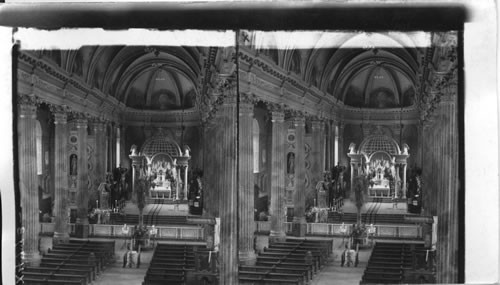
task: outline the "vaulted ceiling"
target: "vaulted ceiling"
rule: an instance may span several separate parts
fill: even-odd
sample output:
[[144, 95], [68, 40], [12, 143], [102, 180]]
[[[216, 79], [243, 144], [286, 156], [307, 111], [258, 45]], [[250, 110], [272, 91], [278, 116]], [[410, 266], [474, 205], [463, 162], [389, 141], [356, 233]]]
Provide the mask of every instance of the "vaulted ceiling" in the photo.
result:
[[[352, 32], [333, 36], [321, 33], [303, 40], [309, 43], [309, 48], [290, 45], [284, 48], [276, 43], [283, 39], [277, 39], [268, 47], [255, 47], [261, 56], [266, 57], [279, 68], [286, 71], [292, 76], [322, 91], [345, 105], [358, 108], [403, 108], [413, 106], [418, 102], [417, 93], [420, 70], [427, 49], [416, 44], [411, 34], [371, 33], [367, 36], [362, 34]], [[139, 110], [176, 110], [193, 108], [201, 88], [200, 84], [204, 66], [203, 61], [208, 54], [209, 48], [160, 46], [84, 46], [77, 50], [44, 51], [40, 54], [71, 75], [80, 79], [90, 86], [122, 102], [128, 107]]]
[[135, 109], [152, 110], [176, 110], [194, 107], [199, 85], [199, 80], [202, 67], [202, 56], [207, 53], [207, 49], [192, 47], [170, 47], [166, 46], [156, 47], [134, 46], [84, 46], [77, 50], [47, 51], [42, 52], [42, 56], [48, 59], [71, 75], [82, 80], [90, 86], [116, 98], [127, 106]]
[[413, 106], [417, 101], [416, 90], [421, 64], [426, 48], [415, 43], [410, 35], [393, 34], [389, 33], [370, 34], [370, 38], [376, 38], [376, 44], [371, 43], [357, 33], [345, 33], [332, 37], [325, 37], [309, 38], [311, 48], [305, 48], [301, 45], [289, 47], [275, 43], [281, 39], [274, 39], [263, 44], [267, 48], [258, 48], [261, 55], [267, 57], [277, 65], [288, 72], [340, 101], [349, 106], [363, 108], [396, 108]]

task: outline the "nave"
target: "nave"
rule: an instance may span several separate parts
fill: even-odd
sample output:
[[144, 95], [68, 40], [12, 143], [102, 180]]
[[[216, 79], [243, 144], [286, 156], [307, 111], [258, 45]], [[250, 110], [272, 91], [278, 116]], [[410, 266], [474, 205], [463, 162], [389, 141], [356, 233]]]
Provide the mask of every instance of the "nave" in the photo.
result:
[[[389, 264], [376, 265], [373, 261], [381, 256], [386, 259], [389, 254], [394, 254], [394, 249], [384, 251], [384, 248], [398, 246], [416, 244], [417, 248], [423, 244], [411, 241], [391, 240], [379, 240], [373, 246], [364, 248], [358, 251], [357, 256], [358, 260], [356, 267], [353, 262], [348, 266], [347, 262], [342, 266], [342, 256], [345, 252], [345, 242], [340, 237], [326, 238], [317, 237], [311, 239], [331, 242], [331, 253], [315, 273], [312, 267], [308, 269], [304, 266], [298, 266], [293, 264], [285, 265], [261, 266], [240, 266], [240, 273], [251, 276], [241, 278], [242, 284], [280, 284], [280, 278], [291, 278], [299, 273], [301, 281], [285, 280], [281, 284], [296, 284], [325, 285], [334, 283], [340, 285], [386, 283], [414, 283], [404, 279], [401, 274], [402, 270], [410, 268], [413, 265], [396, 267]], [[26, 269], [30, 272], [44, 272], [38, 278], [45, 278], [54, 272], [58, 272], [54, 278], [73, 275], [76, 280], [80, 274], [85, 275], [86, 282], [77, 281], [65, 283], [59, 279], [53, 283], [48, 283], [29, 281], [37, 279], [36, 273], [30, 274], [26, 284], [79, 284], [108, 285], [131, 284], [210, 284], [196, 281], [186, 282], [186, 272], [195, 270], [194, 259], [194, 254], [183, 254], [190, 261], [184, 266], [182, 259], [172, 264], [161, 265], [158, 252], [170, 252], [170, 258], [175, 258], [174, 252], [185, 252], [186, 248], [199, 247], [203, 248], [203, 243], [195, 242], [178, 242], [172, 241], [158, 243], [155, 251], [141, 251], [141, 261], [140, 266], [124, 267], [123, 257], [128, 251], [122, 246], [123, 240], [113, 240], [115, 248], [114, 255], [99, 272], [95, 273], [91, 270], [84, 271], [92, 266], [68, 263], [64, 266], [54, 267], [49, 270], [47, 265], [38, 271], [33, 268]], [[58, 249], [51, 244], [51, 238], [42, 238], [42, 252], [52, 248], [52, 252]], [[283, 245], [277, 245], [263, 250], [266, 252], [283, 251]], [[258, 281], [259, 272], [267, 281]], [[102, 242], [104, 239], [89, 239], [94, 242]], [[298, 239], [293, 239], [290, 244], [297, 244]], [[65, 278], [66, 282], [72, 278]], [[425, 283], [432, 283], [427, 279]], [[272, 273], [270, 276], [265, 273]], [[253, 277], [256, 280], [250, 281]]]
[[[354, 261], [381, 241], [423, 243], [427, 256], [437, 256], [436, 261], [419, 262], [421, 255], [415, 255], [397, 272], [383, 273], [388, 277], [395, 273], [399, 281], [410, 283], [430, 275], [437, 283], [456, 282], [458, 275], [459, 208], [458, 151], [457, 32], [423, 32], [433, 48], [408, 43], [419, 38], [414, 34], [375, 33], [392, 47], [353, 48], [349, 42], [369, 41], [370, 35], [354, 32], [332, 33], [348, 42], [339, 42], [340, 48], [308, 49], [296, 47], [276, 48], [260, 47], [259, 36], [268, 36], [274, 41], [280, 37], [242, 30], [239, 47], [154, 46], [84, 46], [76, 50], [22, 50], [16, 55], [18, 76], [16, 93], [20, 203], [18, 237], [18, 277], [23, 278], [23, 265], [32, 268], [43, 264], [49, 249], [83, 240], [106, 239], [122, 245], [114, 258], [125, 263], [125, 269], [151, 267], [140, 276], [141, 282], [191, 282], [192, 278], [216, 284], [311, 282], [334, 260]], [[178, 256], [185, 263], [171, 275], [165, 275]], [[202, 247], [167, 248], [172, 243], [201, 243]], [[52, 238], [52, 245], [41, 251], [41, 239]], [[329, 35], [319, 33], [315, 41], [332, 40]], [[330, 240], [330, 245], [310, 243], [319, 238]], [[332, 250], [341, 239], [340, 255]], [[402, 249], [401, 258], [409, 255]]]
[[[263, 230], [266, 222], [258, 222], [256, 243], [257, 259], [255, 265], [239, 265], [239, 283], [247, 284], [330, 284], [332, 278], [343, 284], [402, 283], [414, 283], [416, 279], [409, 272], [422, 264], [422, 256], [413, 256], [413, 252], [433, 257], [434, 251], [422, 251], [424, 244], [420, 227], [404, 217], [418, 217], [419, 215], [406, 213], [405, 203], [384, 202], [378, 199], [367, 203], [361, 212], [364, 224], [377, 228], [375, 232], [362, 237], [354, 236], [351, 221], [356, 222], [356, 206], [347, 198], [342, 204], [340, 220], [323, 222], [317, 221], [308, 228], [308, 237], [302, 238], [288, 236], [285, 242], [270, 242], [268, 233]], [[106, 236], [105, 231], [90, 231], [93, 237], [86, 240], [71, 238], [68, 244], [54, 244], [50, 235], [42, 236], [40, 250], [45, 253], [39, 267], [26, 267], [24, 272], [27, 284], [94, 284], [178, 284], [214, 284], [216, 280], [217, 253], [208, 249], [206, 241], [190, 239], [182, 235], [172, 236], [160, 234], [145, 237], [141, 242], [137, 242], [138, 237], [132, 233], [138, 230], [133, 221], [137, 208], [127, 203], [121, 211], [131, 218], [129, 235], [120, 237]], [[144, 223], [151, 233], [155, 228], [161, 232], [175, 226], [178, 231], [185, 227], [190, 227], [186, 221], [195, 216], [185, 215], [161, 204], [149, 204], [144, 213], [156, 212], [155, 219], [145, 218]], [[107, 226], [124, 229], [124, 224], [99, 224], [103, 227]], [[417, 245], [416, 248], [397, 249], [402, 244]], [[171, 222], [174, 217], [183, 217], [184, 221]], [[416, 235], [412, 237], [412, 229], [417, 229]], [[343, 227], [349, 228], [347, 233], [342, 232]], [[406, 260], [402, 264], [396, 263], [402, 260]], [[94, 255], [91, 261], [90, 252]], [[430, 264], [423, 261], [425, 266]], [[138, 245], [134, 251], [134, 244]], [[422, 278], [430, 277], [418, 275]]]

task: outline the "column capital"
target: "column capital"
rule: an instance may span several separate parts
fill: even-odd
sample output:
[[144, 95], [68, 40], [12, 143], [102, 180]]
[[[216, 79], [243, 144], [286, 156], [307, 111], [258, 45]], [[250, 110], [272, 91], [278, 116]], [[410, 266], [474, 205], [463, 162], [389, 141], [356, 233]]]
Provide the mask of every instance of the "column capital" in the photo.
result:
[[69, 119], [75, 124], [76, 128], [86, 128], [88, 125], [88, 118], [86, 114], [82, 113], [75, 112], [71, 112], [69, 115]]
[[296, 123], [303, 124], [305, 125], [305, 121], [306, 117], [304, 112], [302, 111], [295, 110], [291, 109], [286, 109], [285, 112], [285, 116], [288, 120], [289, 119], [296, 124]]
[[300, 117], [293, 117], [292, 120], [294, 126], [297, 127], [305, 127], [305, 119], [306, 118], [298, 116]]
[[254, 106], [255, 98], [253, 95], [244, 93], [240, 95], [239, 114], [248, 116], [253, 117], [254, 111]]
[[339, 121], [339, 130], [341, 131], [345, 128], [346, 124], [345, 121]]
[[96, 132], [100, 132], [105, 131], [106, 127], [106, 123], [103, 119], [97, 118], [98, 119], [94, 119], [90, 122], [92, 122], [93, 128]]
[[271, 113], [271, 121], [274, 123], [280, 123], [284, 122], [285, 118], [284, 112], [274, 111], [272, 112]]
[[58, 113], [53, 113], [54, 119], [54, 124], [58, 125], [59, 124], [63, 125], [66, 124], [67, 124], [67, 113], [63, 112], [56, 112]]
[[240, 105], [246, 104], [253, 105], [258, 102], [258, 98], [253, 94], [249, 93], [245, 93], [244, 92], [240, 93]]
[[311, 126], [313, 130], [320, 130], [320, 131], [324, 129], [324, 121], [319, 119], [315, 119], [311, 121]]
[[66, 124], [68, 119], [68, 113], [69, 113], [71, 109], [68, 106], [64, 105], [49, 105], [49, 108], [54, 118], [54, 124]]
[[37, 107], [39, 106], [40, 102], [40, 100], [34, 95], [19, 94], [18, 99], [18, 104], [19, 116], [20, 118], [29, 117], [34, 119], [36, 116]]

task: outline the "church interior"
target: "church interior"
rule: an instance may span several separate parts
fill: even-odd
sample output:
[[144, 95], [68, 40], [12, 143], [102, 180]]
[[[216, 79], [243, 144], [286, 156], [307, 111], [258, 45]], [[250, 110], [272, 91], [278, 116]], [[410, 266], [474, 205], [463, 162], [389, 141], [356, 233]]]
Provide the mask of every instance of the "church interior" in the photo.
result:
[[347, 284], [458, 283], [460, 273], [459, 178], [459, 110], [461, 59], [460, 31], [432, 32], [316, 33], [304, 38], [309, 47], [286, 45], [286, 36], [249, 30], [239, 30], [235, 46], [83, 46], [78, 49], [19, 50], [16, 54], [15, 119], [20, 202], [16, 275], [27, 284], [332, 284]]

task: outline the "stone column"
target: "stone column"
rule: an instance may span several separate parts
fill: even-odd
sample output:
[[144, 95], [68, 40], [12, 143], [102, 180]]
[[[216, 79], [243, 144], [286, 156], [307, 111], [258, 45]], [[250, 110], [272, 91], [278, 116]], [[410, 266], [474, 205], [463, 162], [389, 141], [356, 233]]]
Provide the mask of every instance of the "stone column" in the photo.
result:
[[[399, 197], [399, 190], [402, 189], [401, 181], [399, 172], [399, 168], [400, 168], [398, 164], [395, 165], [396, 175], [396, 181], [395, 190], [395, 194], [397, 198], [401, 198], [403, 197]], [[397, 184], [398, 181], [400, 185]]]
[[441, 115], [440, 120], [442, 137], [440, 142], [442, 153], [442, 157], [440, 162], [442, 170], [439, 178], [442, 182], [439, 184], [442, 188], [437, 190], [442, 194], [438, 196], [438, 233], [437, 255], [438, 259], [437, 268], [437, 283], [454, 283], [458, 282], [458, 274], [457, 270], [458, 262], [458, 206], [458, 196], [460, 191], [458, 181], [458, 132], [456, 102], [456, 96], [443, 96], [439, 109]]
[[335, 121], [331, 121], [330, 125], [329, 123], [330, 133], [330, 138], [331, 138], [330, 142], [328, 146], [330, 150], [329, 154], [329, 158], [328, 171], [332, 171], [331, 170], [335, 165], [336, 167], [335, 160], [335, 156], [337, 155], [335, 152], [335, 147], [336, 127]]
[[22, 219], [21, 223], [24, 230], [23, 238], [22, 257], [22, 261], [32, 266], [39, 265], [41, 257], [39, 251], [39, 234], [40, 230], [39, 213], [38, 188], [38, 184], [36, 156], [36, 113], [37, 109], [35, 96], [21, 95], [18, 98], [18, 156], [20, 185], [19, 185], [21, 200]]
[[293, 235], [301, 237], [305, 236], [306, 231], [305, 208], [305, 196], [306, 192], [305, 185], [305, 152], [304, 148], [305, 126], [305, 118], [301, 113], [295, 112], [293, 120], [293, 123], [296, 130], [296, 142], [295, 165], [295, 175], [296, 179], [294, 195], [294, 206], [293, 231], [292, 229]]
[[250, 99], [245, 95], [241, 94], [239, 108], [239, 130], [238, 134], [239, 138], [238, 148], [239, 162], [238, 170], [239, 172], [239, 245], [239, 253], [240, 263], [245, 264], [254, 264], [256, 259], [254, 248], [254, 234], [255, 230], [254, 209], [254, 197], [253, 148], [253, 124], [254, 106]]
[[311, 169], [312, 177], [311, 181], [314, 188], [319, 181], [323, 180], [324, 162], [325, 157], [323, 153], [324, 147], [324, 125], [323, 121], [319, 120], [313, 120], [311, 124], [312, 128], [312, 144], [311, 157], [312, 162]]
[[405, 164], [407, 163], [403, 164], [403, 184], [402, 188], [403, 194], [403, 199], [407, 198], [406, 197], [407, 186], [406, 183], [407, 181], [406, 180], [407, 164]]
[[233, 80], [226, 79], [222, 92], [226, 98], [217, 111], [216, 115], [217, 133], [217, 156], [215, 157], [216, 163], [214, 163], [218, 168], [217, 174], [220, 178], [217, 183], [219, 187], [215, 189], [211, 189], [219, 192], [220, 238], [219, 267], [219, 284], [223, 285], [238, 284], [238, 204], [237, 161], [238, 157], [237, 148], [237, 125], [236, 84]]
[[78, 148], [77, 178], [78, 184], [77, 189], [77, 200], [78, 212], [76, 222], [76, 236], [82, 238], [87, 238], [89, 230], [88, 213], [88, 176], [87, 153], [87, 139], [88, 135], [87, 126], [88, 122], [86, 117], [82, 114], [73, 114], [73, 120], [77, 130], [78, 142], [77, 148]]
[[63, 108], [59, 106], [55, 107], [51, 107], [54, 117], [54, 124], [55, 130], [54, 134], [55, 138], [54, 151], [54, 172], [55, 176], [54, 183], [55, 183], [54, 206], [55, 226], [53, 240], [53, 244], [68, 242], [69, 238], [68, 219], [68, 190], [69, 186], [68, 181], [69, 173], [68, 162], [69, 158], [68, 153], [68, 134], [67, 115]]
[[351, 167], [349, 168], [351, 168], [350, 183], [350, 190], [352, 194], [353, 191], [353, 186], [354, 186], [353, 184], [355, 173], [354, 174], [355, 165], [354, 163], [350, 163]]
[[183, 176], [184, 181], [183, 185], [184, 189], [184, 193], [183, 200], [187, 201], [188, 191], [188, 177], [189, 165], [186, 165], [184, 169], [184, 178]]
[[218, 188], [218, 181], [220, 178], [217, 172], [219, 162], [215, 159], [219, 157], [218, 153], [221, 149], [217, 146], [216, 137], [219, 131], [215, 121], [215, 117], [209, 121], [204, 123], [203, 128], [203, 136], [204, 140], [203, 147], [204, 148], [203, 155], [203, 189], [205, 189], [202, 196], [203, 198], [203, 210], [206, 217], [218, 217], [219, 201], [219, 191], [214, 190]]
[[120, 142], [119, 140], [120, 145], [120, 149], [119, 156], [120, 156], [119, 161], [120, 159], [120, 164], [124, 167], [126, 167], [126, 163], [125, 165], [124, 162], [127, 157], [127, 150], [125, 149], [126, 145], [126, 133], [128, 126], [122, 125], [119, 127], [120, 131]]
[[285, 215], [285, 205], [284, 201], [285, 191], [286, 154], [286, 148], [285, 141], [286, 129], [284, 121], [284, 114], [283, 109], [279, 106], [273, 106], [271, 109], [272, 131], [271, 162], [271, 203], [270, 207], [271, 223], [269, 242], [284, 241], [286, 237], [284, 229]]
[[141, 165], [142, 164], [143, 156], [135, 155], [130, 155], [129, 157], [132, 161], [131, 165], [132, 171], [132, 187], [131, 185], [132, 193], [132, 198], [135, 199], [134, 197], [136, 197], [135, 188], [135, 181], [136, 183], [138, 176], [138, 172], [137, 174], [138, 169]]
[[106, 181], [105, 152], [106, 141], [105, 127], [104, 123], [98, 119], [93, 122], [93, 129], [94, 127], [96, 146], [94, 151], [95, 155], [95, 174], [98, 185], [101, 183]]
[[331, 156], [331, 162], [330, 169], [336, 166], [335, 159], [337, 156], [338, 158], [338, 150], [337, 152], [335, 147], [336, 141], [337, 136], [338, 138], [338, 133], [336, 127], [338, 125], [337, 121], [333, 120], [331, 126], [332, 134], [332, 138], [331, 151], [332, 149]]
[[338, 161], [340, 164], [341, 165], [347, 167], [346, 155], [347, 149], [344, 148], [344, 134], [345, 124], [344, 122], [340, 122], [339, 124], [338, 145], [338, 153], [335, 155], [338, 155]]
[[327, 130], [327, 132], [323, 134], [326, 141], [326, 147], [324, 148], [325, 152], [323, 156], [324, 156], [324, 160], [323, 171], [328, 170], [329, 172], [330, 168], [331, 160], [331, 154], [330, 156], [331, 151], [332, 133], [331, 126], [329, 121], [328, 120], [325, 124], [324, 130]]

